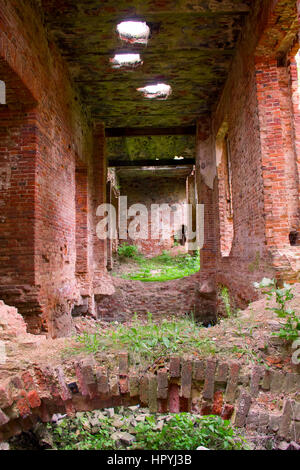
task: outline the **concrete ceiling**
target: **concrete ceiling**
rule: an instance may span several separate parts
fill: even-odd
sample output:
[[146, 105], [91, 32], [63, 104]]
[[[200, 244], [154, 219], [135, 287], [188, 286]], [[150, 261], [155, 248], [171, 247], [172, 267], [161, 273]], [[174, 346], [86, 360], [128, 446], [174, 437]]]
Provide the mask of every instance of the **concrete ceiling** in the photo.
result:
[[193, 167], [176, 167], [174, 168], [165, 166], [167, 167], [154, 168], [154, 167], [127, 168], [117, 169], [117, 174], [120, 179], [122, 186], [122, 180], [128, 181], [128, 180], [132, 179], [136, 181], [142, 178], [158, 178], [156, 177], [166, 178], [185, 179], [192, 173]]
[[176, 136], [168, 135], [170, 136], [118, 137], [107, 138], [107, 153], [110, 164], [113, 165], [114, 160], [118, 162], [123, 161], [155, 160], [159, 159], [164, 160], [172, 160], [176, 157], [180, 157], [186, 159], [190, 159], [195, 157], [195, 136], [186, 136], [182, 135]]
[[[38, 0], [42, 4], [45, 21], [68, 64], [73, 78], [80, 89], [83, 101], [89, 107], [95, 120], [103, 121], [108, 128], [186, 126], [194, 125], [197, 117], [209, 113], [217, 101], [225, 82], [230, 64], [245, 17], [249, 12], [252, 0], [77, 0]], [[116, 27], [119, 22], [132, 19], [146, 21], [151, 30], [151, 35], [147, 46], [127, 44], [120, 40], [116, 32]], [[133, 70], [113, 69], [109, 60], [114, 54], [128, 51], [141, 52], [143, 64]], [[173, 93], [166, 101], [145, 99], [136, 89], [160, 81], [172, 85]]]

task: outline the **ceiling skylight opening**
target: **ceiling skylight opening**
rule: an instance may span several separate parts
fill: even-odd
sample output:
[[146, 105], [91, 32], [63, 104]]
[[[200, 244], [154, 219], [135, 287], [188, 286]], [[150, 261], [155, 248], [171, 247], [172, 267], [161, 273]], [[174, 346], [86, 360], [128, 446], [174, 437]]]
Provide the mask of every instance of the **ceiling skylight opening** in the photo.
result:
[[120, 39], [130, 43], [147, 44], [150, 34], [150, 29], [148, 25], [144, 22], [136, 21], [125, 21], [117, 24], [117, 30], [119, 34]]
[[110, 58], [110, 62], [111, 62], [113, 68], [129, 67], [133, 67], [133, 68], [143, 64], [140, 54], [132, 53], [124, 53], [122, 54], [115, 54], [114, 58]]
[[159, 83], [155, 85], [150, 85], [142, 88], [138, 88], [137, 91], [143, 93], [144, 97], [148, 98], [149, 99], [156, 99], [165, 100], [169, 97], [172, 92], [171, 86], [165, 84]]

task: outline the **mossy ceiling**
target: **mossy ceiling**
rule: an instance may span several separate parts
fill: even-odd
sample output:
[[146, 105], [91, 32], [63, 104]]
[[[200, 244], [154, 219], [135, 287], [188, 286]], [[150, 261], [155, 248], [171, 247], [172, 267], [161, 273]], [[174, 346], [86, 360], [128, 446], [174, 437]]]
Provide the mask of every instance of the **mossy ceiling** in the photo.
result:
[[195, 150], [195, 136], [147, 136], [143, 137], [116, 137], [107, 139], [107, 154], [110, 161], [116, 160], [118, 161], [123, 160], [128, 161], [152, 159], [164, 159], [162, 160], [171, 159], [171, 161], [175, 157], [193, 158]]
[[[117, 127], [188, 126], [195, 123], [197, 116], [208, 113], [216, 103], [225, 82], [230, 64], [245, 17], [249, 11], [251, 0], [137, 0], [133, 1], [121, 0], [41, 0], [45, 20], [69, 66], [73, 79], [80, 89], [83, 101], [89, 107], [95, 120], [104, 121], [107, 127]], [[147, 46], [126, 44], [120, 40], [116, 32], [116, 26], [121, 21], [130, 19], [143, 20], [150, 26], [151, 36]], [[167, 101], [146, 100], [136, 89], [160, 81], [172, 85], [173, 93]], [[141, 52], [143, 64], [133, 70], [113, 69], [109, 61], [114, 54], [128, 51]]]

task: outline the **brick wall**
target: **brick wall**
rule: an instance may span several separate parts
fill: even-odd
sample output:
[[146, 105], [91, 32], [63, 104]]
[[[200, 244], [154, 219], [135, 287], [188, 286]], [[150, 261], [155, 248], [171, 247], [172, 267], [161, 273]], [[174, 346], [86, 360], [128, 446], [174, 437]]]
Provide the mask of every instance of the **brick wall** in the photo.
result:
[[[289, 234], [293, 230], [298, 230], [299, 218], [299, 184], [297, 156], [297, 127], [298, 112], [295, 108], [297, 93], [295, 66], [284, 60], [284, 55], [293, 48], [297, 32], [295, 28], [296, 2], [279, 2], [275, 4], [271, 2], [256, 2], [253, 12], [245, 24], [227, 82], [211, 123], [206, 123], [206, 129], [198, 129], [198, 160], [197, 165], [199, 194], [206, 206], [206, 235], [201, 266], [205, 271], [213, 270], [215, 261], [216, 283], [228, 286], [239, 305], [243, 306], [256, 295], [252, 286], [253, 281], [259, 280], [264, 276], [295, 280], [299, 278], [299, 246], [290, 246]], [[214, 174], [212, 168], [217, 165], [218, 137], [225, 126], [228, 130], [232, 189], [233, 236], [230, 255], [222, 258], [222, 237], [224, 226], [224, 212], [222, 202], [226, 175], [221, 167]], [[285, 31], [289, 31], [288, 40]]]
[[[1, 266], [0, 295], [7, 303], [17, 306], [25, 318], [32, 333], [47, 332], [54, 337], [69, 334], [71, 325], [71, 310], [75, 304], [80, 304], [82, 295], [91, 295], [93, 276], [100, 278], [106, 268], [103, 259], [104, 246], [99, 246], [94, 234], [96, 222], [95, 209], [102, 197], [103, 189], [101, 178], [105, 178], [104, 161], [104, 136], [103, 129], [93, 131], [88, 115], [82, 106], [69, 78], [66, 65], [44, 28], [39, 11], [35, 10], [32, 3], [18, 0], [1, 4], [0, 17], [0, 71], [7, 88], [7, 105], [0, 108], [1, 148], [0, 152], [1, 212], [0, 236], [1, 240], [0, 255]], [[75, 169], [85, 165], [87, 177], [75, 173]], [[85, 279], [75, 277], [84, 270]], [[94, 155], [97, 159], [97, 168], [93, 163]], [[76, 186], [78, 190], [77, 200], [75, 196]], [[18, 14], [22, 8], [22, 19]], [[85, 213], [84, 204], [90, 215]]]
[[[197, 358], [172, 356], [165, 359], [165, 366], [154, 373], [147, 371], [140, 375], [129, 365], [128, 353], [119, 353], [119, 367], [112, 371], [98, 364], [91, 357], [76, 361], [66, 372], [61, 365], [54, 367], [36, 367], [12, 377], [0, 387], [0, 441], [30, 430], [38, 421], [49, 422], [54, 413], [65, 413], [72, 417], [77, 412], [117, 406], [139, 404], [149, 407], [151, 413], [174, 413], [191, 411], [203, 415], [217, 415], [232, 422], [236, 427], [283, 440], [300, 442], [300, 405], [294, 398], [299, 386], [299, 374], [267, 370], [257, 365], [247, 369], [241, 368], [238, 362], [219, 360], [215, 357]], [[281, 393], [285, 395], [283, 406], [279, 397]]]
[[[174, 245], [174, 237], [181, 235], [181, 229], [185, 222], [183, 210], [179, 209], [184, 206], [182, 205], [187, 203], [186, 184], [186, 177], [176, 178], [161, 177], [157, 176], [127, 178], [123, 177], [120, 178], [121, 192], [121, 196], [127, 196], [128, 200], [128, 209], [135, 204], [144, 204], [148, 211], [148, 233], [142, 234], [143, 238], [133, 241], [142, 253], [149, 256], [155, 256], [160, 254], [165, 250], [170, 250]], [[160, 211], [160, 227], [154, 221], [155, 229], [157, 229], [160, 237], [156, 239], [151, 238], [151, 205], [155, 204], [167, 204], [166, 208]], [[164, 226], [169, 224], [169, 219], [175, 228], [169, 232], [164, 230]], [[179, 205], [178, 211], [172, 210], [173, 205], [175, 210], [175, 204]], [[128, 228], [131, 221], [129, 217], [129, 221]]]

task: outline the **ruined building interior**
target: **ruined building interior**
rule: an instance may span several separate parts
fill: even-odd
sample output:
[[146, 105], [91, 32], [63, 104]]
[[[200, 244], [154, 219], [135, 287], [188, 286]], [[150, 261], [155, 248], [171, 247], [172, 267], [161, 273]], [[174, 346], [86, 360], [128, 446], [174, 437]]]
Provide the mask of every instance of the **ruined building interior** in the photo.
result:
[[[153, 412], [190, 411], [198, 406], [202, 414], [231, 416], [238, 427], [250, 430], [258, 419], [261, 432], [295, 445], [300, 444], [300, 364], [291, 362], [292, 348], [286, 345], [283, 371], [271, 359], [269, 383], [261, 360], [253, 363], [248, 384], [237, 378], [239, 357], [226, 365], [226, 379], [219, 378], [223, 370], [217, 358], [173, 356], [166, 349], [164, 367], [150, 375], [133, 373], [130, 353], [118, 350], [117, 386], [110, 376], [112, 367], [80, 358], [70, 379], [61, 357], [45, 360], [47, 347], [53, 352], [80, 331], [85, 321], [103, 326], [130, 321], [134, 315], [152, 314], [156, 321], [185, 317], [192, 312], [196, 321], [208, 327], [227, 317], [231, 309], [240, 314], [264, 300], [254, 283], [270, 278], [280, 287], [287, 283], [295, 289], [295, 310], [299, 306], [300, 232], [299, 178], [300, 166], [300, 0], [0, 0], [0, 301], [0, 338], [8, 357], [0, 362], [0, 443], [33, 427], [37, 420], [49, 421], [54, 412], [74, 413], [124, 404], [147, 404]], [[119, 222], [121, 197], [126, 197], [128, 206], [167, 204], [173, 216], [183, 204], [204, 207], [203, 239], [201, 244], [197, 225], [196, 246], [186, 239], [187, 219], [178, 217], [172, 233], [164, 239], [151, 239], [152, 220], [147, 221], [146, 234], [135, 241], [128, 239], [146, 259], [172, 251], [193, 256], [200, 248], [200, 270], [188, 277], [160, 282], [136, 282], [113, 275], [122, 241], [118, 229], [114, 240], [101, 238], [99, 205], [111, 204]], [[261, 394], [276, 401], [275, 417], [263, 408]], [[275, 325], [260, 306], [256, 312], [260, 322]], [[268, 414], [269, 424], [261, 424], [257, 416]], [[194, 387], [202, 392], [200, 406]], [[202, 378], [200, 361], [207, 361]], [[282, 403], [281, 392], [290, 399]], [[257, 348], [261, 343], [253, 335]], [[37, 356], [45, 359], [40, 366]], [[204, 339], [211, 328], [205, 328]]]

